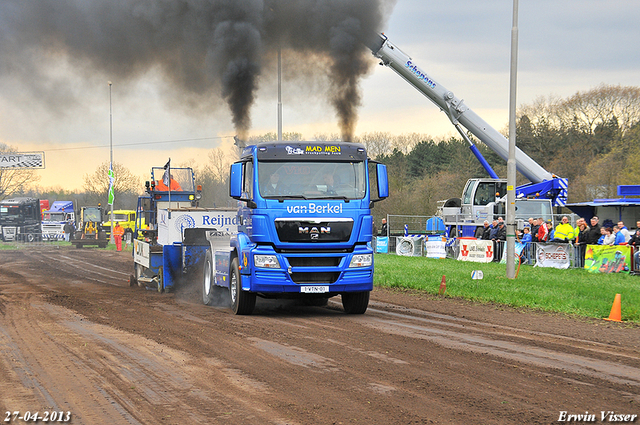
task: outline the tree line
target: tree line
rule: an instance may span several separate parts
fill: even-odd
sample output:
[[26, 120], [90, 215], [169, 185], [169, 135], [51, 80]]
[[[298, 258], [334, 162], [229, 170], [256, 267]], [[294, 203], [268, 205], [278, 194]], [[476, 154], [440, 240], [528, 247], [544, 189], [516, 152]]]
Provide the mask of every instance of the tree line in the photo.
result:
[[[516, 137], [518, 147], [544, 168], [552, 173], [569, 179], [569, 203], [617, 196], [617, 184], [640, 184], [640, 87], [602, 85], [585, 92], [579, 92], [566, 99], [553, 97], [539, 98], [530, 104], [520, 107], [517, 116]], [[489, 177], [471, 152], [467, 142], [457, 137], [438, 138], [416, 133], [396, 135], [383, 132], [369, 132], [355, 137], [353, 141], [364, 143], [370, 157], [388, 166], [391, 197], [386, 201], [375, 205], [374, 216], [380, 219], [388, 214], [435, 215], [438, 201], [460, 196], [468, 178]], [[32, 171], [0, 170], [0, 199], [21, 195], [35, 196], [45, 200], [72, 199], [84, 205], [106, 204], [108, 185], [107, 175], [108, 163], [103, 163], [91, 175], [85, 175], [82, 191], [75, 192], [36, 186], [37, 178]], [[236, 206], [228, 196], [229, 165], [237, 159], [237, 151], [227, 151], [217, 148], [210, 151], [203, 165], [193, 161], [182, 165], [194, 167], [197, 183], [203, 186], [203, 198], [200, 205], [204, 207], [219, 207]], [[115, 163], [115, 209], [134, 209], [137, 197], [144, 192], [144, 181], [120, 164]], [[469, 134], [481, 152], [499, 176], [506, 177], [506, 162], [482, 143]], [[340, 140], [339, 134], [315, 134], [310, 140], [321, 141]], [[251, 138], [249, 142], [276, 140], [276, 134], [269, 133]], [[283, 133], [283, 140], [297, 141], [305, 139], [301, 133]], [[0, 145], [1, 152], [16, 152], [6, 145]], [[526, 179], [518, 174], [518, 184], [526, 183]], [[508, 138], [506, 125], [502, 132]]]

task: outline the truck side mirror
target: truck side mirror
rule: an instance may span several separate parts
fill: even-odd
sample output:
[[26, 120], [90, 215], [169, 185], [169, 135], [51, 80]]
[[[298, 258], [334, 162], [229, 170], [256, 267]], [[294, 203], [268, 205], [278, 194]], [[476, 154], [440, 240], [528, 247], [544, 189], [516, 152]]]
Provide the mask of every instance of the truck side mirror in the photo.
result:
[[376, 164], [377, 170], [377, 177], [378, 197], [383, 200], [389, 196], [389, 187], [387, 170], [386, 165], [382, 164]]
[[235, 199], [239, 199], [242, 197], [243, 173], [243, 163], [238, 162], [231, 165], [230, 174], [230, 185], [229, 189], [230, 197]]

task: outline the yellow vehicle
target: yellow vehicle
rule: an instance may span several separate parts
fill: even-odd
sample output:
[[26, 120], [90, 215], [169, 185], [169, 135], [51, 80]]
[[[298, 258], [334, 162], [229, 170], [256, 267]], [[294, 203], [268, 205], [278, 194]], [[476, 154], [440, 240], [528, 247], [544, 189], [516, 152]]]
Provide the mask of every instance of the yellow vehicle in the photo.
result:
[[[114, 224], [119, 221], [120, 226], [124, 228], [125, 232], [123, 240], [128, 240], [132, 241], [135, 227], [136, 215], [136, 210], [114, 210], [113, 212]], [[105, 214], [105, 219], [109, 219], [109, 221], [105, 221], [102, 225], [102, 229], [106, 232], [108, 238], [110, 238], [111, 228], [111, 223], [110, 219], [111, 215], [108, 210]]]

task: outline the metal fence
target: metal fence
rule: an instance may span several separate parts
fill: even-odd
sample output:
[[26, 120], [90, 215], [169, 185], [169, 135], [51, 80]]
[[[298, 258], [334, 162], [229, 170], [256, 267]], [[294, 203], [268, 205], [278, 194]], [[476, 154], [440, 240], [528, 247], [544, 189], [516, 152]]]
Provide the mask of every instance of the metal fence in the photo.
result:
[[[411, 256], [425, 256], [424, 239], [420, 238], [388, 237], [387, 253]], [[568, 252], [569, 254], [570, 268], [584, 268], [587, 245], [581, 244], [577, 245], [572, 243], [560, 243], [557, 245], [569, 246]], [[521, 265], [535, 265], [539, 243], [531, 242], [525, 245], [519, 257]], [[460, 240], [456, 238], [450, 238], [445, 243], [446, 258], [458, 259], [460, 252]], [[494, 241], [494, 261], [500, 261], [505, 251], [506, 241]], [[640, 271], [640, 265], [638, 261], [632, 261], [633, 271]], [[631, 246], [631, 255], [635, 260], [635, 255], [639, 250]], [[377, 245], [376, 237], [374, 238], [373, 245]], [[555, 245], [547, 243], [544, 245]]]

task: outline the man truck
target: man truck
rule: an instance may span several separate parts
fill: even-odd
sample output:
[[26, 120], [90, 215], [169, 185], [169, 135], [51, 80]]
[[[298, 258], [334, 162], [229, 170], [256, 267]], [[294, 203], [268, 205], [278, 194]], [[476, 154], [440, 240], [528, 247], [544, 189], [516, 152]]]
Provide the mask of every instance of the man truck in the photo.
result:
[[252, 314], [257, 298], [298, 298], [315, 305], [324, 305], [330, 297], [340, 295], [345, 312], [349, 314], [363, 314], [368, 306], [370, 292], [373, 288], [372, 209], [375, 202], [388, 198], [388, 181], [386, 167], [369, 159], [363, 144], [344, 142], [267, 142], [243, 148], [240, 160], [231, 166], [230, 196], [238, 201], [238, 230], [229, 237], [223, 232], [206, 231], [209, 247], [206, 252], [202, 284], [203, 303], [214, 304], [222, 291], [229, 291], [231, 306], [234, 314]]

